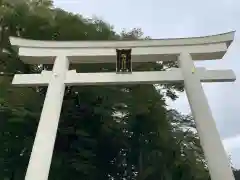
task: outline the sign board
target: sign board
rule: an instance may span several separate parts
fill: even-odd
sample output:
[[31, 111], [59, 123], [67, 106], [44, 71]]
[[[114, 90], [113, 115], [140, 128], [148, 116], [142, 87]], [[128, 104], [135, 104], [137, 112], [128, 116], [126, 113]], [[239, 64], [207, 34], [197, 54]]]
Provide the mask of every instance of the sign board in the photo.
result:
[[132, 68], [131, 53], [131, 49], [116, 49], [117, 56], [116, 67], [116, 72], [119, 73], [130, 73], [132, 72]]

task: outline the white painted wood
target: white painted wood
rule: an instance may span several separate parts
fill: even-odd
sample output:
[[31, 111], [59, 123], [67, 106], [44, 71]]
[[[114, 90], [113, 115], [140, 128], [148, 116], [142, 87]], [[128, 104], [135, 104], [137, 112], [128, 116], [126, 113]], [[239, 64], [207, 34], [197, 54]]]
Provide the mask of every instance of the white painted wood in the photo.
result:
[[110, 40], [104, 41], [44, 41], [34, 40], [24, 39], [16, 37], [10, 37], [10, 41], [12, 45], [20, 47], [26, 47], [49, 48], [119, 48], [121, 47], [126, 48], [141, 47], [164, 46], [193, 45], [210, 44], [221, 43], [223, 42], [229, 45], [233, 41], [234, 37], [235, 31], [230, 32], [214, 35], [199, 37], [176, 38], [161, 39], [141, 40], [116, 41], [108, 41]]
[[[214, 82], [232, 82], [236, 80], [236, 76], [233, 70], [205, 70], [207, 71], [200, 73], [202, 74], [197, 74], [199, 77], [200, 81], [205, 83]], [[198, 72], [199, 71], [195, 72], [198, 73]]]
[[[71, 63], [116, 63], [116, 48], [55, 48], [41, 48], [23, 47], [19, 47], [19, 54], [21, 58], [25, 63], [32, 64], [42, 64], [40, 63], [49, 64], [53, 64], [53, 57], [54, 57], [61, 53], [68, 57]], [[219, 43], [217, 44], [198, 45], [180, 46], [172, 46], [150, 47], [136, 47], [132, 48], [132, 62], [146, 62], [167, 61], [176, 61], [178, 56], [182, 51], [186, 51], [191, 53], [194, 60], [207, 60], [218, 59], [222, 58], [226, 51], [227, 51], [227, 47], [226, 43]]]
[[212, 114], [202, 87], [200, 82], [200, 78], [196, 74], [192, 73], [192, 69], [194, 68], [194, 64], [191, 57], [188, 53], [181, 53], [179, 57], [179, 64], [182, 70], [184, 78], [184, 83], [186, 92], [191, 109], [193, 115], [195, 120], [198, 133], [203, 150], [205, 155], [212, 180], [234, 180], [233, 174], [227, 157], [221, 141], [220, 136], [217, 130]]
[[134, 72], [131, 74], [126, 74], [106, 73], [79, 73], [75, 74], [73, 73], [67, 74], [65, 82], [66, 85], [107, 85], [134, 84], [147, 84], [160, 83], [181, 82], [183, 79], [181, 72], [182, 71], [176, 70], [172, 70], [172, 71], [146, 72]]
[[[19, 55], [35, 57], [53, 57], [59, 54], [59, 53], [63, 53], [67, 56], [72, 57], [70, 56], [79, 57], [87, 57], [92, 56], [96, 58], [103, 56], [107, 56], [105, 57], [111, 56], [114, 64], [116, 61], [116, 48], [67, 48], [63, 49], [57, 48], [42, 48], [20, 47], [19, 54]], [[180, 54], [180, 52], [185, 51], [192, 53], [203, 53], [203, 54], [219, 52], [228, 50], [227, 49], [227, 47], [225, 43], [221, 43], [217, 44], [200, 45], [184, 46], [172, 46], [150, 47], [133, 47], [131, 53], [132, 57], [144, 55], [165, 55]], [[135, 61], [138, 62], [140, 61]]]
[[67, 57], [61, 56], [56, 58], [56, 61], [53, 68], [53, 73], [50, 80], [49, 85], [46, 96], [41, 115], [36, 135], [31, 155], [26, 175], [24, 180], [47, 180], [50, 168], [52, 156], [54, 148], [55, 141], [60, 115], [62, 104], [65, 88], [64, 82], [66, 73], [68, 71], [69, 63]]
[[167, 61], [176, 61], [179, 54], [184, 51], [191, 53], [193, 60], [210, 60], [221, 59], [226, 52], [228, 47], [233, 40], [234, 34], [236, 32], [230, 32], [228, 33], [211, 36], [190, 38], [165, 39], [155, 40], [122, 41], [88, 41], [68, 42], [46, 41], [29, 40], [12, 37], [10, 38], [11, 44], [19, 48], [19, 55], [24, 62], [30, 64], [53, 64], [55, 57], [62, 53], [68, 56], [71, 63], [115, 63], [116, 59], [116, 48], [132, 48], [132, 62], [146, 62]]
[[[184, 81], [182, 74], [181, 69], [174, 69], [169, 71], [158, 71], [134, 72], [131, 74], [102, 73], [76, 73], [76, 71], [68, 71], [65, 81], [65, 85], [93, 85], [128, 84], [145, 84], [164, 83], [162, 84], [169, 83], [179, 83]], [[232, 70], [205, 70], [205, 68], [197, 68], [195, 74], [196, 72], [202, 82], [231, 82], [236, 80], [236, 76]], [[53, 73], [49, 70], [48, 74], [28, 74], [18, 75], [20, 74], [15, 75], [13, 79], [12, 84], [18, 86], [47, 86]]]
[[47, 86], [51, 79], [52, 73], [52, 71], [44, 71], [40, 74], [15, 74], [13, 80], [12, 79], [12, 84], [18, 86], [22, 87], [23, 86], [36, 86], [38, 85], [43, 86]]
[[[66, 85], [111, 85], [116, 84], [114, 85], [125, 84], [151, 84], [164, 83], [162, 84], [171, 83], [179, 83], [183, 82], [184, 79], [182, 75], [181, 69], [175, 69], [170, 71], [148, 72], [134, 72], [131, 74], [127, 74], [105, 73], [81, 73], [73, 74], [75, 73], [67, 74], [65, 82]], [[197, 75], [201, 80], [203, 82], [222, 82], [220, 81], [230, 82], [235, 81], [236, 78], [233, 71], [231, 70], [215, 70], [205, 71], [201, 68], [196, 70]]]

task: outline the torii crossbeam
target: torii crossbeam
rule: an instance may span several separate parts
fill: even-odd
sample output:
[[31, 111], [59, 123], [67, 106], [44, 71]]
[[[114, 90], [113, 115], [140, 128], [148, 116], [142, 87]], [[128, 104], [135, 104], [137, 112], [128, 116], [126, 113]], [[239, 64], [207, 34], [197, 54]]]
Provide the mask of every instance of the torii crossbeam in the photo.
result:
[[[26, 175], [24, 180], [47, 180], [49, 172], [62, 104], [66, 84], [67, 85], [93, 85], [151, 83], [184, 83], [184, 85], [192, 113], [194, 117], [201, 144], [205, 155], [212, 180], [235, 180], [212, 115], [205, 95], [202, 87], [201, 82], [228, 82], [235, 81], [236, 77], [232, 70], [207, 70], [204, 68], [195, 68], [193, 60], [211, 60], [220, 59], [223, 57], [234, 38], [234, 31], [228, 33], [204, 37], [173, 39], [148, 40], [128, 41], [89, 41], [67, 42], [45, 41], [28, 40], [14, 37], [10, 38], [11, 44], [19, 48], [19, 55], [22, 61], [29, 64], [54, 64], [52, 71], [44, 71], [40, 74], [19, 74], [15, 75], [12, 84], [20, 86], [48, 86], [48, 88], [38, 127]], [[131, 48], [132, 52], [132, 62], [179, 61], [179, 67], [168, 71], [133, 72], [130, 74], [102, 73], [78, 73], [74, 70], [69, 70], [69, 63], [116, 63], [116, 48]]]

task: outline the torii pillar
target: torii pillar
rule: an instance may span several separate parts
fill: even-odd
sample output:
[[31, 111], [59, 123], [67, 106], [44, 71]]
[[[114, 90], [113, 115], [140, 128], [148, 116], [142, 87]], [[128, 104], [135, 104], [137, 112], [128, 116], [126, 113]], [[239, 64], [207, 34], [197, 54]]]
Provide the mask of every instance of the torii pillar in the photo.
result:
[[212, 180], [219, 179], [223, 180], [224, 179], [234, 179], [232, 171], [225, 151], [221, 141], [220, 136], [217, 129], [206, 97], [199, 78], [190, 70], [194, 68], [194, 64], [189, 53], [181, 53], [179, 57], [179, 63], [183, 73], [184, 79], [184, 85], [190, 106], [196, 125], [202, 148], [203, 148], [205, 157], [207, 161], [208, 167]]
[[[19, 54], [21, 58], [25, 63], [34, 64], [54, 64], [52, 72], [43, 71], [41, 74], [31, 74], [15, 75], [13, 81], [13, 85], [30, 86], [40, 85], [43, 86], [48, 86], [48, 88], [31, 155], [26, 175], [24, 180], [47, 180], [49, 173], [54, 146], [64, 93], [65, 86], [78, 85], [132, 84], [141, 83], [184, 83], [184, 85], [188, 99], [195, 121], [201, 144], [205, 155], [212, 180], [235, 180], [212, 115], [205, 95], [202, 87], [201, 82], [228, 82], [235, 81], [236, 77], [232, 70], [207, 70], [204, 68], [197, 68], [195, 72], [193, 60], [210, 60], [221, 59], [226, 52], [234, 37], [234, 32], [211, 36], [192, 38], [170, 39], [135, 41], [99, 41], [95, 42], [91, 41], [67, 42], [41, 41], [29, 40], [11, 37], [10, 40], [12, 45], [19, 47]], [[128, 74], [104, 73], [76, 73], [76, 71], [68, 71], [69, 63], [116, 63], [116, 48], [132, 48], [132, 62], [139, 62], [178, 61], [180, 68], [173, 69], [169, 71], [135, 72]]]

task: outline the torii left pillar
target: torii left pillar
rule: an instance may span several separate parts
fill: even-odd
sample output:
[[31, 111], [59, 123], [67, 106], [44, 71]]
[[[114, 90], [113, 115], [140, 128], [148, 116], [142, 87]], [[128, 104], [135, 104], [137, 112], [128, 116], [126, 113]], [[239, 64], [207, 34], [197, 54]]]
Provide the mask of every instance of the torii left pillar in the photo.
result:
[[51, 164], [51, 161], [53, 153], [54, 147], [57, 131], [60, 115], [63, 100], [65, 89], [65, 85], [64, 80], [69, 67], [69, 62], [66, 56], [57, 56], [54, 63], [52, 76], [50, 80], [43, 107], [38, 127], [33, 147], [28, 167], [25, 178], [25, 180], [47, 180]]

